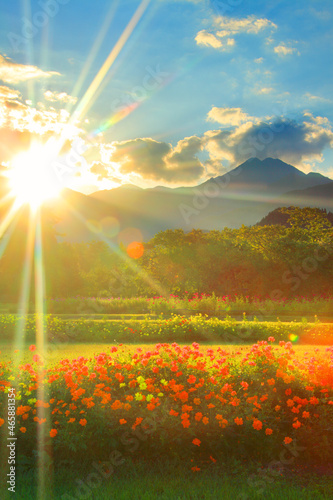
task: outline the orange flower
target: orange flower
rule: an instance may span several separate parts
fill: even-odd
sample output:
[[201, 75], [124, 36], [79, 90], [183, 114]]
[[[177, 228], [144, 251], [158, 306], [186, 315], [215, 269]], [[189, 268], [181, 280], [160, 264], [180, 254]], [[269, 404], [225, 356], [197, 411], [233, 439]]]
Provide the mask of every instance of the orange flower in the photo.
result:
[[266, 436], [267, 435], [271, 435], [273, 432], [273, 430], [269, 428], [268, 427], [265, 431]]
[[77, 419], [73, 418], [70, 418], [68, 422], [68, 423], [72, 423]]
[[309, 418], [310, 417], [310, 413], [306, 411], [303, 411], [302, 417], [305, 418]]
[[26, 432], [26, 428], [25, 427], [21, 427], [20, 430], [23, 434], [24, 433]]
[[29, 348], [30, 351], [32, 351], [36, 350], [36, 346], [34, 345], [30, 345]]
[[127, 423], [128, 422], [124, 419], [120, 419], [119, 422], [122, 426], [123, 425]]
[[292, 399], [288, 399], [287, 401], [287, 405], [290, 407], [294, 406], [294, 401]]
[[184, 428], [188, 428], [190, 425], [190, 421], [186, 419], [183, 419], [182, 422], [182, 424]]
[[135, 422], [132, 427], [133, 430], [135, 430], [135, 429], [143, 420], [143, 418], [139, 417], [137, 417]]
[[216, 463], [216, 458], [215, 460], [212, 456], [208, 457], [212, 460], [212, 462]]
[[195, 466], [196, 467], [192, 467], [191, 470], [194, 472], [202, 470], [198, 467], [196, 466]]
[[234, 420], [234, 422], [238, 425], [243, 425], [243, 419], [241, 418], [236, 417]]
[[268, 379], [267, 381], [268, 385], [274, 385], [275, 384], [275, 380], [272, 378], [273, 379]]
[[1, 418], [0, 419], [0, 427], [4, 424], [5, 420]]
[[196, 439], [193, 439], [192, 443], [195, 445], [200, 446], [201, 442], [199, 439], [195, 438]]
[[279, 411], [281, 407], [282, 406], [277, 405], [276, 407], [275, 405], [275, 411]]
[[111, 406], [112, 409], [115, 410], [122, 408], [123, 405], [122, 404], [119, 400], [116, 400]]
[[54, 437], [56, 436], [58, 432], [57, 429], [51, 429], [49, 435], [51, 436], [49, 437]]
[[200, 405], [201, 404], [201, 400], [198, 398], [194, 398], [194, 400], [193, 401], [195, 405]]
[[301, 425], [301, 424], [297, 419], [296, 422], [292, 424], [295, 429], [299, 428]]
[[182, 391], [182, 392], [178, 394], [179, 399], [184, 403], [188, 400], [188, 393], [186, 391]]
[[288, 437], [285, 437], [284, 442], [286, 444], [290, 444], [292, 442], [292, 438]]
[[87, 420], [85, 419], [81, 419], [79, 422], [80, 425], [85, 426], [87, 424]]
[[27, 412], [30, 411], [31, 407], [29, 406], [22, 406], [22, 405], [17, 408], [16, 413], [18, 415], [22, 415]]
[[203, 417], [202, 421], [204, 425], [207, 425], [209, 422], [209, 418], [207, 417]]
[[261, 430], [262, 428], [262, 422], [260, 420], [256, 419], [253, 422], [253, 428], [257, 430]]
[[203, 415], [201, 412], [197, 412], [195, 415], [195, 419], [196, 421], [200, 421], [202, 419]]
[[175, 411], [174, 411], [172, 408], [169, 412], [170, 415], [174, 416], [178, 416], [179, 414], [179, 413]]

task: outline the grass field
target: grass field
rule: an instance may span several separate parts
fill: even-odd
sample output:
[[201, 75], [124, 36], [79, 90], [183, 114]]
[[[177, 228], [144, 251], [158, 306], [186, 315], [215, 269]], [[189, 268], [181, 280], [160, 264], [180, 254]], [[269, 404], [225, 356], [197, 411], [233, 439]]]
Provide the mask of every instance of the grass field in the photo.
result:
[[[70, 500], [83, 499], [104, 500], [209, 500], [253, 500], [257, 499], [278, 500], [330, 500], [333, 486], [333, 478], [295, 469], [289, 467], [275, 475], [253, 464], [248, 465], [227, 463], [221, 467], [214, 464], [204, 471], [193, 472], [188, 470], [180, 463], [171, 463], [161, 459], [151, 463], [143, 463], [140, 457], [129, 457], [111, 474], [104, 477], [96, 471], [92, 463], [86, 466], [78, 465], [67, 470], [61, 470], [49, 475], [43, 493], [38, 488], [38, 480], [30, 473], [22, 473], [18, 478], [18, 488], [15, 496], [21, 500]], [[1, 499], [8, 500], [13, 497], [6, 493]]]

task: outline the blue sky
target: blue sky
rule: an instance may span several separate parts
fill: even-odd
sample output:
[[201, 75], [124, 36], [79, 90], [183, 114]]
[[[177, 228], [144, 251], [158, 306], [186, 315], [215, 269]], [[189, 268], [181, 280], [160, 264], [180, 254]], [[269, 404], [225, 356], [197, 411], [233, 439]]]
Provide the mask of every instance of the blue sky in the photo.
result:
[[[318, 171], [333, 178], [332, 130], [333, 114], [332, 80], [333, 74], [332, 3], [327, 0], [284, 1], [198, 0], [154, 0], [143, 3], [135, 0], [108, 1], [48, 0], [35, 1], [24, 0], [5, 3], [2, 7], [0, 38], [0, 111], [0, 139], [8, 141], [16, 130], [24, 140], [16, 149], [22, 151], [28, 142], [38, 140], [46, 148], [52, 134], [66, 139], [59, 161], [65, 162], [70, 149], [80, 144], [81, 163], [67, 169], [61, 181], [67, 185], [84, 192], [113, 187], [130, 182], [145, 187], [164, 184], [169, 186], [194, 185], [236, 166], [250, 156], [277, 157], [306, 171]], [[143, 11], [121, 51], [93, 93], [84, 111], [75, 122], [71, 117], [140, 4]], [[8, 151], [0, 151], [0, 161], [9, 166], [12, 159]], [[76, 85], [90, 55], [91, 62], [80, 85]]]

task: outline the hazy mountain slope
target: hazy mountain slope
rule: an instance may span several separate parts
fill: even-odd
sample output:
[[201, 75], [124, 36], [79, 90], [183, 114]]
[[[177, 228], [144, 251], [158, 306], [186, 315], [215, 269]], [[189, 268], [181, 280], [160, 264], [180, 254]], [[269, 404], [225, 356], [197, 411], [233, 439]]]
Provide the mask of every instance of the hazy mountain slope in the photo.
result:
[[[210, 179], [199, 186], [174, 188], [160, 187], [145, 189], [130, 185], [125, 185], [115, 189], [96, 192], [88, 196], [65, 189], [63, 201], [56, 204], [55, 209], [61, 221], [58, 226], [58, 230], [64, 233], [64, 239], [71, 241], [86, 241], [103, 236], [103, 231], [93, 229], [107, 217], [112, 217], [119, 223], [119, 231], [128, 227], [139, 229], [145, 241], [161, 230], [181, 228], [189, 232], [193, 228], [199, 228], [204, 230], [221, 229], [226, 226], [236, 228], [242, 225], [253, 225], [263, 218], [267, 213], [281, 206], [299, 205], [304, 207], [311, 202], [311, 206], [319, 206], [323, 208], [330, 208], [333, 183], [331, 179], [316, 173], [305, 174], [296, 168], [277, 159], [267, 158], [261, 161], [256, 158], [251, 158], [235, 169], [214, 179]], [[74, 207], [79, 216], [75, 215], [70, 206]]]

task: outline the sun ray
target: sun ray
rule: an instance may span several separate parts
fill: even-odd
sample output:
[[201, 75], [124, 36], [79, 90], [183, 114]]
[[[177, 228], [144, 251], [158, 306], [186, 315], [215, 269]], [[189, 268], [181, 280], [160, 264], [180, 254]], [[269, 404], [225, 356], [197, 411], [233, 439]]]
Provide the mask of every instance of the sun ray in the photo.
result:
[[[148, 284], [162, 296], [168, 296], [167, 292], [162, 285], [155, 280], [145, 271], [136, 264], [134, 260], [127, 255], [123, 253], [117, 245], [113, 241], [102, 234], [97, 234], [97, 237], [102, 241], [108, 245], [112, 250], [114, 252], [138, 275], [142, 277]], [[69, 209], [73, 214], [79, 220], [91, 231], [91, 226], [89, 226], [88, 221], [76, 210], [66, 201], [65, 203]]]
[[151, 0], [142, 0], [142, 1], [137, 9], [123, 32], [115, 45], [112, 49], [105, 61], [84, 95], [73, 114], [72, 119], [76, 121], [82, 118], [87, 112], [95, 101], [96, 92], [122, 49], [127, 41], [149, 5]]
[[3, 237], [10, 226], [14, 221], [14, 219], [17, 214], [19, 210], [20, 206], [19, 202], [15, 199], [11, 207], [7, 213], [4, 217], [0, 224], [0, 239]]
[[[45, 312], [44, 308], [45, 296], [45, 280], [43, 260], [41, 212], [39, 208], [35, 215], [35, 224], [36, 228], [34, 253], [35, 273], [35, 302], [36, 324], [36, 344], [38, 355], [45, 361], [46, 333], [44, 329], [44, 320]], [[44, 498], [46, 489], [46, 481], [50, 481], [50, 477], [45, 475], [45, 440], [47, 427], [43, 425], [38, 425], [37, 437], [39, 454], [38, 463], [38, 498]], [[44, 384], [42, 383], [43, 375], [43, 367], [40, 363], [38, 366], [38, 376], [37, 399], [40, 401], [45, 401], [45, 395]], [[47, 409], [42, 405], [37, 408], [37, 415], [39, 419], [46, 419]]]
[[97, 37], [96, 38], [82, 70], [76, 82], [72, 92], [72, 96], [77, 96], [80, 92], [82, 88], [83, 84], [87, 77], [90, 69], [104, 40], [107, 33], [114, 17], [119, 4], [119, 0], [113, 2], [110, 8], [102, 26]]
[[16, 367], [18, 367], [22, 360], [24, 343], [25, 343], [26, 326], [31, 284], [33, 259], [34, 251], [36, 222], [34, 213], [30, 212], [29, 217], [29, 223], [27, 235], [27, 240], [23, 271], [22, 281], [20, 295], [17, 312], [19, 315], [18, 321], [15, 332], [15, 342], [14, 346], [16, 351], [19, 350], [15, 360]]

